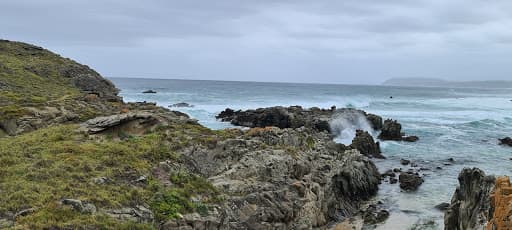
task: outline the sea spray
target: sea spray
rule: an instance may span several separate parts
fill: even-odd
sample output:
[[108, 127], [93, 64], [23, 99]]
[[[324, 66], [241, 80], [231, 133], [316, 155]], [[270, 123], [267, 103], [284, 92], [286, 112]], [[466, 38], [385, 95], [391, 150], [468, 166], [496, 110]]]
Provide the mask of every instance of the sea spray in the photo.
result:
[[342, 144], [349, 145], [352, 141], [356, 134], [356, 130], [362, 130], [367, 131], [374, 136], [376, 132], [371, 125], [362, 112], [354, 110], [342, 110], [344, 111], [335, 114], [332, 119], [329, 123], [332, 134], [336, 135], [335, 141]]

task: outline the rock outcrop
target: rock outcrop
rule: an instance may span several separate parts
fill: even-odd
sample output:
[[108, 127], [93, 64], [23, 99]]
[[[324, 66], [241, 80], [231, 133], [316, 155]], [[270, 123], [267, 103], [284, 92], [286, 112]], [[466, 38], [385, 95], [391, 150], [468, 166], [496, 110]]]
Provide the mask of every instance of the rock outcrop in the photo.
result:
[[385, 158], [381, 153], [379, 142], [374, 142], [373, 138], [367, 131], [357, 130], [356, 135], [352, 141], [351, 147], [355, 149], [359, 150], [360, 153], [366, 156], [371, 157], [383, 159]]
[[507, 145], [512, 147], [512, 138], [508, 137], [501, 139], [499, 139], [500, 143], [500, 145]]
[[[207, 229], [203, 226], [212, 226], [230, 229], [307, 229], [324, 226], [330, 222], [349, 217], [357, 213], [359, 204], [376, 193], [380, 177], [376, 167], [371, 161], [356, 150], [340, 151], [340, 146], [332, 141], [328, 134], [308, 131], [301, 129], [255, 128], [247, 131], [244, 135], [250, 135], [252, 139], [231, 139], [217, 144], [214, 149], [191, 149], [183, 155], [191, 168], [208, 177], [214, 186], [234, 196], [227, 197], [225, 205], [217, 208], [219, 214], [203, 217], [196, 215], [169, 222], [164, 225], [168, 229], [176, 228], [180, 226], [191, 226], [196, 229]], [[296, 146], [283, 150], [261, 149], [261, 146]]]
[[495, 186], [495, 176], [486, 176], [484, 172], [477, 168], [464, 168], [458, 176], [459, 184], [452, 198], [450, 206], [446, 211], [444, 221], [446, 230], [476, 230], [485, 229], [486, 224], [487, 222], [493, 214], [491, 203], [491, 193]]
[[323, 109], [315, 108], [305, 109], [299, 106], [284, 107], [276, 106], [278, 107], [260, 108], [255, 110], [237, 111], [228, 108], [216, 116], [216, 118], [226, 121], [238, 126], [253, 127], [263, 127], [272, 126], [282, 128], [298, 128], [303, 126], [320, 131], [326, 131], [331, 132], [329, 122], [336, 117], [336, 114], [349, 113], [355, 113], [359, 114], [367, 119], [373, 129], [378, 130], [382, 127], [382, 118], [376, 115], [367, 113], [360, 110], [344, 108], [342, 109]]
[[494, 191], [491, 195], [491, 205], [492, 215], [486, 226], [486, 230], [512, 229], [512, 186], [510, 182], [510, 178], [507, 176], [499, 176], [496, 180]]
[[414, 142], [420, 139], [416, 136], [405, 136], [404, 132], [403, 134], [402, 132], [402, 128], [401, 124], [396, 121], [397, 120], [395, 120], [389, 119], [385, 120], [383, 126], [382, 125], [382, 130], [378, 138], [382, 140], [388, 140], [401, 141]]
[[400, 188], [406, 191], [414, 191], [418, 189], [418, 188], [424, 181], [422, 177], [419, 174], [410, 172], [401, 172], [399, 176], [399, 184]]

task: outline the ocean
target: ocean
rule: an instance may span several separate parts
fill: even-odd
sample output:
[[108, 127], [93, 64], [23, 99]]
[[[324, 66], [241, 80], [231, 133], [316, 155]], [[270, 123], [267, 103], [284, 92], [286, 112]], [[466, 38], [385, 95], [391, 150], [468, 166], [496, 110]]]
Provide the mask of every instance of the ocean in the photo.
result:
[[[110, 78], [120, 90], [125, 101], [149, 101], [165, 107], [182, 101], [194, 106], [190, 108], [172, 108], [186, 113], [210, 129], [220, 129], [232, 126], [228, 123], [217, 121], [214, 116], [226, 108], [239, 109], [253, 109], [262, 107], [299, 105], [305, 107], [329, 108], [334, 105], [339, 108], [345, 107], [356, 108], [388, 118], [396, 119], [401, 123], [406, 134], [419, 136], [420, 140], [414, 143], [387, 141], [381, 143], [382, 152], [387, 159], [374, 161], [381, 172], [395, 168], [408, 169], [400, 164], [400, 159], [407, 159], [426, 169], [425, 181], [416, 192], [401, 192], [397, 184], [382, 183], [379, 193], [375, 199], [382, 201], [391, 214], [390, 218], [383, 224], [376, 226], [377, 229], [443, 229], [443, 213], [433, 207], [442, 202], [449, 202], [458, 184], [457, 177], [463, 167], [478, 167], [488, 174], [503, 175], [512, 175], [512, 148], [498, 145], [498, 138], [512, 136], [512, 89], [460, 88], [433, 88], [378, 86], [312, 84], [181, 80]], [[150, 89], [158, 92], [155, 94], [143, 94], [142, 92]], [[455, 162], [450, 162], [448, 158], [453, 158]], [[347, 140], [336, 139], [342, 143]]]

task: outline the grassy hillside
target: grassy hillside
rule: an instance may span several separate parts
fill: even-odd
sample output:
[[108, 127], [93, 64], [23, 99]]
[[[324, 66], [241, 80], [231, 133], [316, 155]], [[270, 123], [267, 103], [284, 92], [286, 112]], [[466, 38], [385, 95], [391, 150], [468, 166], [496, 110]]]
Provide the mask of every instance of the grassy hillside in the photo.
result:
[[[78, 127], [74, 125], [63, 125], [42, 129], [12, 138], [0, 139], [0, 219], [8, 213], [18, 213], [23, 210], [32, 210], [25, 216], [16, 217], [16, 225], [31, 229], [40, 229], [50, 227], [69, 227], [86, 226], [91, 229], [105, 228], [116, 229], [152, 229], [155, 225], [151, 223], [144, 224], [127, 221], [121, 222], [109, 217], [104, 210], [118, 209], [141, 205], [153, 211], [157, 221], [175, 218], [182, 214], [190, 212], [208, 212], [207, 203], [220, 201], [220, 197], [215, 188], [204, 179], [184, 171], [175, 173], [166, 179], [173, 183], [172, 187], [162, 185], [161, 179], [154, 178], [151, 171], [159, 162], [167, 160], [179, 164], [181, 158], [175, 152], [189, 146], [206, 145], [209, 140], [222, 140], [230, 135], [224, 131], [212, 131], [199, 125], [191, 124], [174, 124], [139, 137], [128, 137], [122, 140], [110, 138], [106, 136], [91, 136], [73, 131]], [[76, 199], [94, 204], [98, 210], [93, 214], [84, 214], [58, 203], [63, 199]], [[98, 183], [96, 178], [107, 178], [104, 182]], [[200, 201], [191, 201], [191, 197], [201, 197]], [[136, 181], [142, 176], [147, 178], [142, 181]]]

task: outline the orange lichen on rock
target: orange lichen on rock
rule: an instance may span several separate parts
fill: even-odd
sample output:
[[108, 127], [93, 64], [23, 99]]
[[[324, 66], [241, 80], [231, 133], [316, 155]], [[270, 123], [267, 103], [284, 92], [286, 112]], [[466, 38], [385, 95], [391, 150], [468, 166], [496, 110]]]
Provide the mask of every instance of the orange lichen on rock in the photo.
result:
[[501, 176], [496, 179], [496, 185], [493, 193], [491, 196], [491, 205], [494, 211], [492, 218], [487, 224], [486, 229], [489, 230], [507, 230], [512, 229], [512, 188], [509, 177], [505, 176]]
[[247, 135], [252, 136], [256, 136], [261, 135], [261, 134], [272, 130], [273, 129], [275, 128], [271, 126], [268, 126], [263, 128], [259, 127], [252, 128], [247, 131]]

